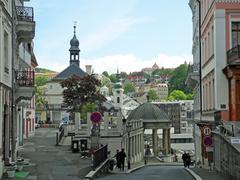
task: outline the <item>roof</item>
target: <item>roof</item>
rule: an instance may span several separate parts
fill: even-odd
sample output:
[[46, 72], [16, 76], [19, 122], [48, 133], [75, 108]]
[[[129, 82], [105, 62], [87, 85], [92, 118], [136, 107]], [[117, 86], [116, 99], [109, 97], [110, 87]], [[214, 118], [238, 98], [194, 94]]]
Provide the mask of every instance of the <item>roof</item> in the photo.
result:
[[145, 122], [171, 122], [167, 114], [157, 106], [153, 104], [149, 103], [145, 103], [139, 106], [129, 114], [128, 119], [129, 121], [133, 120], [137, 120], [142, 119], [144, 123]]
[[83, 76], [89, 75], [85, 72], [79, 67], [74, 63], [72, 64], [65, 69], [54, 77], [52, 80], [63, 80], [67, 79], [72, 76], [75, 75], [81, 77], [85, 77]]

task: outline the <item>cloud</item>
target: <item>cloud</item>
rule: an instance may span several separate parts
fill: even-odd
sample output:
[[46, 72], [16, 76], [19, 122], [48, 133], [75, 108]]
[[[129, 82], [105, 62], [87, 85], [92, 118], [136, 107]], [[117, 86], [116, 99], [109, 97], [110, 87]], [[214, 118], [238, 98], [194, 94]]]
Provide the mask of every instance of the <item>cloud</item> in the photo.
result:
[[82, 44], [88, 52], [89, 51], [90, 51], [108, 44], [113, 41], [120, 37], [121, 37], [121, 35], [125, 33], [133, 26], [142, 23], [146, 23], [151, 22], [154, 20], [152, 18], [146, 17], [135, 18], [131, 17], [127, 17], [125, 18], [119, 18], [113, 19], [102, 27], [98, 29], [94, 32], [88, 35], [82, 40]]
[[[128, 73], [130, 72], [139, 71], [144, 68], [147, 67], [152, 67], [155, 62], [157, 63], [159, 67], [170, 68], [174, 68], [185, 62], [190, 63], [188, 62], [192, 62], [192, 55], [172, 56], [165, 54], [160, 54], [156, 57], [154, 57], [148, 60], [143, 60], [138, 58], [133, 54], [117, 54], [115, 55], [111, 55], [93, 59], [82, 59], [80, 60], [80, 64], [81, 68], [85, 71], [85, 65], [92, 65], [95, 73], [102, 73], [103, 71], [107, 71], [110, 73], [116, 73], [118, 67], [120, 71], [124, 71]], [[69, 65], [69, 62], [61, 63], [53, 63], [50, 61], [46, 61], [38, 66], [48, 68], [55, 71], [60, 72], [64, 69]]]
[[81, 62], [81, 67], [84, 68], [86, 64], [90, 64], [93, 65], [94, 71], [96, 73], [101, 73], [106, 70], [110, 73], [116, 73], [118, 67], [120, 71], [124, 71], [128, 73], [131, 72], [135, 71], [139, 71], [143, 68], [148, 67], [152, 67], [155, 62], [160, 66], [158, 67], [170, 68], [174, 68], [185, 62], [190, 63], [188, 62], [192, 62], [192, 56], [190, 55], [176, 56], [170, 56], [165, 54], [161, 54], [158, 56], [148, 60], [143, 60], [138, 58], [133, 54], [118, 54], [110, 56], [105, 56], [100, 58], [92, 59], [83, 59]]

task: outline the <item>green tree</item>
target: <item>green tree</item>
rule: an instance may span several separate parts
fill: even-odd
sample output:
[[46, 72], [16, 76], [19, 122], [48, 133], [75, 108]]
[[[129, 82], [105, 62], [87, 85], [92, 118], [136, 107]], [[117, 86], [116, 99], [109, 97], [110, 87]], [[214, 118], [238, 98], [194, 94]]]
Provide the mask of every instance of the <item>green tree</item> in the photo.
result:
[[193, 100], [194, 98], [194, 94], [193, 93], [189, 93], [189, 95], [188, 93], [186, 99], [189, 100]]
[[82, 107], [87, 103], [100, 103], [106, 100], [104, 96], [100, 94], [99, 89], [101, 82], [95, 78], [91, 76], [89, 76], [79, 77], [74, 75], [67, 79], [61, 82], [61, 85], [63, 89], [64, 87], [63, 94], [63, 102], [66, 107], [68, 107], [68, 111], [72, 113], [75, 112], [80, 112]]
[[171, 92], [167, 99], [167, 100], [171, 101], [180, 100], [186, 100], [187, 98], [187, 96], [183, 91], [179, 90], [175, 90]]
[[161, 69], [156, 69], [156, 70], [152, 72], [152, 76], [159, 75], [172, 75], [174, 70], [175, 69], [165, 68], [162, 67]]
[[41, 87], [35, 85], [35, 102], [36, 106], [43, 106], [47, 103], [44, 97], [43, 96], [42, 92]]
[[183, 64], [179, 66], [173, 71], [172, 76], [169, 82], [169, 91], [170, 93], [175, 90], [180, 90], [184, 92], [185, 93], [192, 93], [192, 88], [188, 86], [185, 85], [185, 81], [188, 71], [188, 66], [185, 62], [185, 64]]
[[130, 92], [135, 92], [135, 87], [132, 83], [128, 83], [124, 85], [124, 93], [126, 94]]
[[35, 78], [35, 103], [36, 106], [43, 106], [47, 103], [44, 97], [43, 96], [42, 90], [41, 87], [47, 84], [48, 80], [49, 80], [48, 77], [43, 76], [39, 76]]
[[35, 79], [35, 85], [39, 86], [43, 86], [43, 85], [47, 84], [47, 83], [49, 79], [48, 77], [42, 76], [37, 76]]
[[151, 89], [152, 90], [149, 90], [148, 94], [149, 100], [150, 102], [155, 101], [158, 99], [158, 96], [155, 90]]
[[107, 71], [104, 71], [102, 74], [107, 77], [109, 77], [109, 75]]
[[110, 77], [109, 77], [112, 83], [116, 83], [118, 80], [117, 76], [115, 75], [117, 74], [111, 74]]
[[82, 106], [81, 113], [81, 119], [86, 120], [87, 120], [87, 113], [90, 112], [90, 113], [96, 111], [97, 110], [96, 105], [97, 104], [89, 102], [87, 103]]

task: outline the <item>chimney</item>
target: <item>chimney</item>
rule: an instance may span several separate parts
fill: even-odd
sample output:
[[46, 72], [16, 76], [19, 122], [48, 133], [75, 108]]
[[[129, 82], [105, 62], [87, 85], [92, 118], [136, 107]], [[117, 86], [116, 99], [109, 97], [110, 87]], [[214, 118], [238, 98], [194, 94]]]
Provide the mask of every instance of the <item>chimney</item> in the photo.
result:
[[86, 74], [87, 72], [90, 76], [92, 73], [92, 65], [87, 65], [85, 66], [86, 68]]

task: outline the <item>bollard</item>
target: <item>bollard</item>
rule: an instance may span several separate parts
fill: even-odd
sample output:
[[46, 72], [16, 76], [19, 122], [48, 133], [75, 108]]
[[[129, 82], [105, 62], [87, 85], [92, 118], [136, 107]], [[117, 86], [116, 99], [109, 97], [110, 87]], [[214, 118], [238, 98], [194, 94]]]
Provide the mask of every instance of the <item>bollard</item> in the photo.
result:
[[58, 132], [56, 132], [56, 146], [60, 145], [59, 144], [58, 137]]

